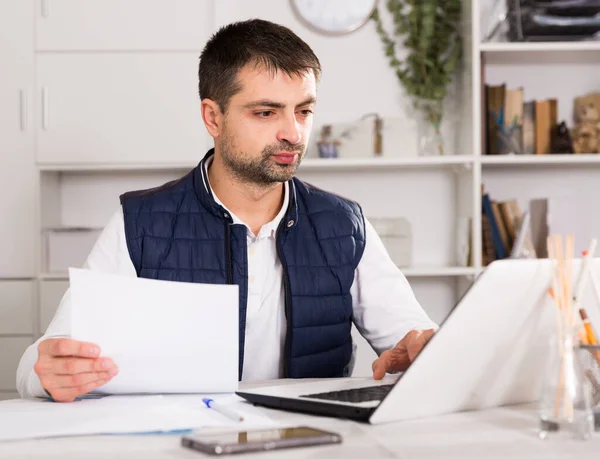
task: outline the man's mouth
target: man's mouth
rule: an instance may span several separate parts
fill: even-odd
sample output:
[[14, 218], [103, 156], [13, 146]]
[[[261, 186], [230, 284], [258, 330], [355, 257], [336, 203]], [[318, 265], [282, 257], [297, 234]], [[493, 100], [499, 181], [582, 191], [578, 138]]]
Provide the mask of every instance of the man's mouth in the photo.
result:
[[295, 160], [298, 153], [288, 152], [279, 152], [274, 155], [273, 155], [278, 162], [282, 164], [292, 164]]

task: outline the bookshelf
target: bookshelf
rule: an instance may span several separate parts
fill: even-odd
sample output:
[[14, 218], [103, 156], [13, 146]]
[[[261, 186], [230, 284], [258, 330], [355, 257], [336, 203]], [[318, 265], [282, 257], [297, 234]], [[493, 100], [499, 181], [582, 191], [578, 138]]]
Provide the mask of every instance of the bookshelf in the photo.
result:
[[[495, 85], [506, 84], [506, 89], [523, 88], [523, 101], [556, 99], [558, 108], [557, 122], [566, 121], [569, 128], [573, 127], [573, 102], [576, 97], [600, 91], [600, 40], [548, 42], [503, 42], [502, 33], [484, 43], [484, 34], [496, 16], [491, 13], [492, 0], [473, 2], [472, 20], [473, 86], [474, 113], [482, 115], [473, 117], [475, 167], [479, 170], [480, 185], [484, 186], [491, 199], [499, 201], [516, 200], [523, 211], [527, 209], [533, 200], [547, 200], [548, 233], [564, 234], [568, 232], [575, 234], [577, 252], [585, 248], [590, 238], [600, 236], [600, 220], [580, 216], [570, 210], [578, 206], [585, 208], [593, 204], [596, 186], [600, 177], [600, 154], [535, 154], [516, 155], [510, 154], [486, 155], [484, 133], [485, 113], [484, 84]], [[475, 251], [481, 252], [482, 236], [482, 220], [479, 216]]]

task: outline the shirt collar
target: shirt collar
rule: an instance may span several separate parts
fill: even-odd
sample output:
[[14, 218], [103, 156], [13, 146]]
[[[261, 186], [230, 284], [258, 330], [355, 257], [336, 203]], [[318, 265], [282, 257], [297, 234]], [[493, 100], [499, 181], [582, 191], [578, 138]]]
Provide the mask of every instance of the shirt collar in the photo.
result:
[[[260, 229], [259, 234], [255, 237], [274, 237], [280, 222], [285, 214], [289, 204], [289, 182], [284, 182], [284, 198], [283, 203], [278, 213], [273, 220], [267, 223]], [[236, 215], [222, 203], [212, 188], [208, 179], [208, 169], [213, 160], [212, 156], [206, 159], [204, 166], [206, 174], [206, 180], [204, 183], [206, 190], [211, 193], [216, 203], [228, 211], [232, 219], [234, 224], [240, 224], [246, 226], [249, 235], [254, 236], [249, 226], [245, 223]]]

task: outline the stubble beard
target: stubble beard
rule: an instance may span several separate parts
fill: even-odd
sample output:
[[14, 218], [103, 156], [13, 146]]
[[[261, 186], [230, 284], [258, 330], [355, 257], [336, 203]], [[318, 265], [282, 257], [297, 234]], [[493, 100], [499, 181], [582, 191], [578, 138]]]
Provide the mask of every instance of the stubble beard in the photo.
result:
[[[278, 183], [286, 182], [294, 177], [301, 162], [304, 156], [306, 148], [304, 144], [292, 144], [288, 142], [283, 142], [277, 145], [267, 145], [256, 158], [249, 158], [237, 149], [233, 138], [229, 135], [225, 128], [221, 146], [221, 155], [224, 165], [237, 180], [262, 187], [266, 187]], [[297, 153], [296, 160], [290, 164], [282, 164], [277, 162], [272, 156], [281, 151]]]

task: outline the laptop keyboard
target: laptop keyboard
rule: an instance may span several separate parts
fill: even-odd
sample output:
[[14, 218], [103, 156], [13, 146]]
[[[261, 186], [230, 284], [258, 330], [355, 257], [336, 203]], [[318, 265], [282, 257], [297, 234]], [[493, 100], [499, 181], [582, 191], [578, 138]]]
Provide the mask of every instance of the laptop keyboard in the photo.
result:
[[393, 383], [388, 385], [380, 385], [344, 390], [319, 393], [304, 395], [302, 397], [353, 403], [357, 403], [373, 401], [380, 401], [384, 399], [386, 395], [390, 392], [394, 385]]

